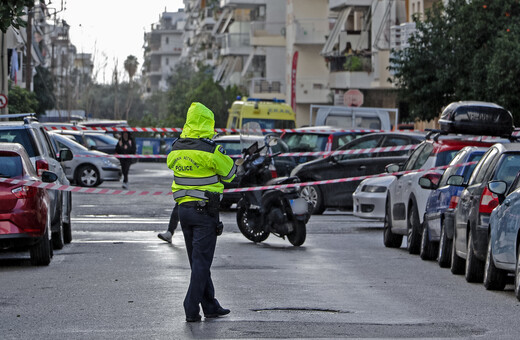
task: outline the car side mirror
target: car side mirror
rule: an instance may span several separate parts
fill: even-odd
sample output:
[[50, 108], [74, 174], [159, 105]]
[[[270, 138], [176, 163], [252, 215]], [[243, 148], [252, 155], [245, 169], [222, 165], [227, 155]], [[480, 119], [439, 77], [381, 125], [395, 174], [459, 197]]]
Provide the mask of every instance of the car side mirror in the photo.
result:
[[89, 148], [89, 150], [97, 150], [97, 146], [93, 145], [92, 144]]
[[459, 175], [453, 175], [449, 177], [447, 181], [447, 185], [460, 186], [464, 187], [465, 186], [464, 181], [464, 177]]
[[433, 172], [432, 172], [424, 174], [420, 179], [419, 177], [419, 184], [423, 189], [434, 190], [438, 188], [438, 186], [441, 176], [441, 174]]
[[58, 178], [58, 177], [55, 173], [48, 171], [43, 171], [41, 176], [42, 182], [48, 183], [55, 182]]
[[490, 191], [498, 196], [498, 199], [500, 204], [504, 201], [506, 192], [507, 192], [507, 183], [503, 181], [490, 181], [487, 186]]
[[385, 167], [385, 171], [388, 173], [392, 173], [397, 172], [399, 171], [400, 167], [398, 164], [390, 164]]
[[242, 158], [240, 158], [236, 160], [235, 163], [236, 166], [240, 166], [244, 163], [244, 159]]
[[278, 140], [275, 138], [273, 138], [269, 140], [268, 144], [270, 147], [274, 146], [278, 144]]
[[60, 149], [59, 156], [59, 158], [58, 156], [60, 162], [67, 161], [69, 161], [73, 159], [73, 155], [71, 150], [69, 149]]
[[423, 189], [427, 189], [431, 190], [435, 188], [433, 188], [433, 184], [431, 180], [432, 179], [430, 179], [426, 177], [421, 177], [419, 180], [419, 184]]

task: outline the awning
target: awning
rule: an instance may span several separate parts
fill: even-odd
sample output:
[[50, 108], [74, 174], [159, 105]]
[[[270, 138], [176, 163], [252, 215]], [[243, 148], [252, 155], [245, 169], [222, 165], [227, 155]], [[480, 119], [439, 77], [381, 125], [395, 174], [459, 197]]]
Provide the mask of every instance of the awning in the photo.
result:
[[335, 44], [338, 40], [340, 33], [344, 27], [347, 19], [350, 14], [352, 7], [346, 7], [340, 12], [333, 28], [330, 33], [320, 54], [323, 55], [327, 55], [331, 53]]

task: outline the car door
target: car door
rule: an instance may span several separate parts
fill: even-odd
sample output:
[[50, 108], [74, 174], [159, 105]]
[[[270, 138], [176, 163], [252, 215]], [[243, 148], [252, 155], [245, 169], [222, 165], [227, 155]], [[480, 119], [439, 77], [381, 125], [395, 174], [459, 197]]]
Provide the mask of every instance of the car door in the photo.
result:
[[475, 168], [466, 188], [462, 192], [456, 209], [455, 220], [455, 249], [461, 254], [466, 254], [467, 248], [467, 231], [468, 223], [471, 219], [471, 214], [474, 214], [474, 207], [476, 206], [478, 212], [478, 205], [480, 201], [480, 195], [484, 187], [484, 183], [492, 170], [492, 166], [496, 163], [496, 159], [499, 152], [497, 149], [492, 147], [483, 157]]
[[497, 262], [506, 263], [510, 265], [516, 263], [516, 247], [517, 237], [520, 220], [520, 191], [516, 191], [520, 186], [520, 182], [517, 178], [512, 187], [509, 191], [510, 193], [504, 200], [501, 205], [495, 208], [496, 217], [495, 221], [498, 222], [492, 226], [493, 230], [491, 232], [497, 235], [493, 238], [495, 241], [495, 245], [493, 253], [494, 258]]
[[[319, 179], [334, 179], [351, 177], [366, 176], [367, 170], [376, 167], [377, 159], [372, 157], [370, 153], [358, 153], [356, 154], [345, 154], [332, 156], [327, 166], [319, 170], [321, 174]], [[323, 185], [322, 188], [326, 200], [332, 203], [331, 206], [343, 206], [352, 204], [352, 194], [361, 180], [360, 180]], [[382, 136], [377, 135], [373, 135], [365, 138], [360, 138], [346, 145], [340, 150], [357, 150], [378, 147], [382, 140]]]

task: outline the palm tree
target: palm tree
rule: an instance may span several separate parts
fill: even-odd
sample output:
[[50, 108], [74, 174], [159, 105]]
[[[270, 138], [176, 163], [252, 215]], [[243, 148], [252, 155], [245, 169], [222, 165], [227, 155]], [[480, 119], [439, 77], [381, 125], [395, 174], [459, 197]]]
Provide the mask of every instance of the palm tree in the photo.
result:
[[128, 114], [132, 105], [133, 97], [131, 93], [133, 88], [133, 84], [132, 80], [137, 70], [139, 63], [136, 57], [130, 54], [124, 62], [124, 67], [129, 76], [129, 84], [130, 92], [128, 96], [127, 95], [127, 100], [125, 110], [125, 117], [128, 122]]

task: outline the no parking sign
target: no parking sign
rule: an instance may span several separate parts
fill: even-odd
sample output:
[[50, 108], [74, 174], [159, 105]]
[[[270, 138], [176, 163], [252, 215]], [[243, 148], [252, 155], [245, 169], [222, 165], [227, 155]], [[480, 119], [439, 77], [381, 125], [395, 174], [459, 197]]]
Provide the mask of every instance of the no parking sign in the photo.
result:
[[3, 95], [5, 94], [0, 94], [0, 109], [2, 109], [6, 107], [8, 103], [7, 96]]

